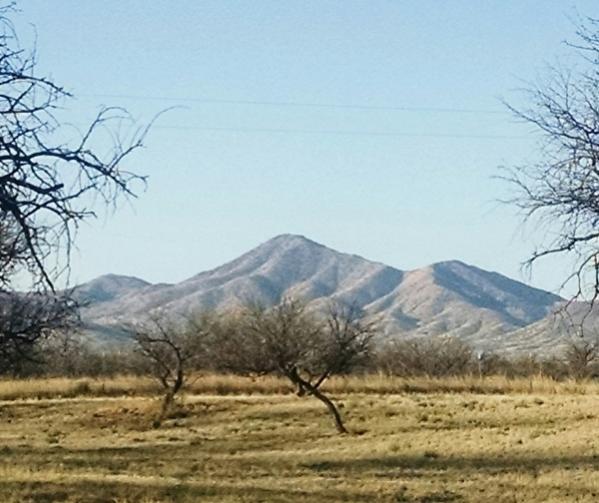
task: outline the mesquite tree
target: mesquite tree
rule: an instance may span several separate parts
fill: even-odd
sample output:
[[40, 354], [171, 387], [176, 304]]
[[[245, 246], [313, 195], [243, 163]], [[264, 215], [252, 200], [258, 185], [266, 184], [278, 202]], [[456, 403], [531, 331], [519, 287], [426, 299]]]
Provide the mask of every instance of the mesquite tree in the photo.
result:
[[589, 338], [573, 338], [567, 341], [564, 356], [565, 364], [570, 375], [577, 379], [581, 379], [588, 378], [596, 369], [596, 363], [599, 356], [599, 346], [597, 338], [589, 340]]
[[190, 372], [203, 355], [204, 328], [201, 318], [191, 318], [184, 323], [158, 317], [152, 317], [149, 322], [132, 327], [133, 336], [140, 354], [144, 357], [148, 364], [150, 373], [157, 379], [163, 389], [163, 400], [159, 420], [163, 419], [169, 411], [177, 395], [186, 383]]
[[[444, 377], [456, 375], [465, 375], [473, 371], [476, 367], [474, 354], [470, 347], [456, 338], [444, 336], [420, 338], [404, 340], [393, 340], [388, 342], [379, 349], [377, 356], [378, 367], [388, 374], [409, 377], [423, 375], [431, 377]], [[480, 367], [479, 369], [482, 376], [483, 354], [481, 353]]]
[[213, 328], [215, 339], [211, 346], [216, 353], [213, 359], [223, 369], [243, 374], [276, 374], [287, 378], [295, 386], [298, 396], [313, 396], [323, 402], [334, 419], [336, 429], [340, 433], [347, 432], [337, 406], [321, 389], [321, 385], [331, 376], [348, 372], [368, 356], [376, 329], [374, 323], [367, 321], [359, 309], [338, 304], [330, 306], [329, 312], [324, 316], [308, 311], [304, 303], [291, 299], [285, 299], [279, 304], [269, 309], [258, 305], [248, 306], [239, 313], [225, 317], [217, 329]]
[[[65, 106], [72, 95], [50, 78], [36, 74], [36, 53], [20, 47], [8, 16], [12, 10], [11, 6], [0, 8], [0, 214], [2, 218], [0, 254], [0, 279], [5, 286], [9, 280], [5, 276], [7, 265], [28, 270], [37, 285], [53, 289], [55, 278], [67, 265], [74, 232], [80, 222], [95, 215], [93, 204], [96, 200], [112, 206], [120, 195], [134, 195], [135, 182], [143, 182], [144, 178], [124, 169], [122, 160], [141, 146], [147, 129], [135, 130], [123, 127], [130, 118], [125, 110], [118, 108], [103, 108], [85, 129], [77, 130], [62, 123], [57, 116], [57, 110]], [[121, 131], [129, 131], [125, 139]]]

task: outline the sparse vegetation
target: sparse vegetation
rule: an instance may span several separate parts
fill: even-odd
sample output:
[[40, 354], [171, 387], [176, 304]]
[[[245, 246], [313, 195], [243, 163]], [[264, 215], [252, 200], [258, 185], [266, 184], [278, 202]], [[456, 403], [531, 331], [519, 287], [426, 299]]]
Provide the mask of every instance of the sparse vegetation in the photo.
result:
[[474, 358], [472, 349], [457, 339], [449, 337], [438, 337], [436, 338], [425, 338], [406, 340], [396, 340], [388, 343], [379, 349], [377, 366], [390, 375], [411, 376], [426, 375], [426, 376], [439, 377], [470, 374], [474, 369]]
[[[513, 501], [515, 497], [531, 501], [595, 500], [590, 495], [599, 483], [588, 447], [594, 443], [594, 411], [599, 393], [599, 381], [589, 380], [590, 372], [582, 373], [571, 347], [561, 360], [509, 359], [489, 354], [483, 370], [472, 350], [459, 341], [447, 338], [401, 342], [372, 354], [371, 341], [376, 328], [348, 306], [335, 306], [322, 318], [306, 312], [302, 304], [291, 301], [275, 309], [193, 317], [180, 325], [155, 322], [151, 330], [138, 331], [137, 340], [145, 360], [128, 351], [105, 356], [68, 338], [53, 340], [47, 351], [54, 355], [55, 365], [42, 364], [29, 372], [79, 376], [0, 380], [0, 500], [9, 502], [48, 501], [190, 502], [195, 501], [411, 501]], [[297, 397], [305, 394], [325, 397], [336, 411], [347, 441], [340, 443], [327, 432], [325, 412], [314, 403]], [[81, 376], [82, 369], [104, 361], [106, 373], [94, 368], [93, 376]], [[584, 370], [593, 361], [593, 348], [575, 348], [584, 354]], [[115, 376], [118, 365], [136, 374]], [[226, 367], [240, 375], [213, 373]]]
[[[97, 207], [115, 207], [122, 199], [137, 196], [146, 178], [129, 169], [128, 158], [142, 147], [148, 128], [137, 128], [125, 109], [103, 107], [78, 128], [88, 112], [78, 108], [74, 123], [65, 122], [70, 93], [50, 77], [39, 75], [36, 51], [21, 47], [11, 19], [17, 5], [0, 0], [0, 502], [112, 503], [297, 501], [480, 502], [599, 501], [599, 441], [596, 437], [599, 394], [599, 344], [586, 338], [572, 340], [559, 357], [510, 356], [477, 352], [458, 337], [492, 348], [504, 332], [524, 340], [529, 324], [538, 333], [561, 298], [455, 260], [407, 271], [336, 252], [300, 236], [281, 235], [223, 266], [176, 284], [158, 284], [110, 275], [84, 284], [79, 293], [68, 290], [71, 252], [79, 226], [96, 216]], [[293, 213], [279, 212], [282, 220], [311, 207], [316, 218], [344, 221], [350, 231], [375, 236], [362, 214], [395, 215], [399, 200], [408, 237], [425, 225], [427, 212], [452, 234], [430, 233], [438, 243], [455, 241], [455, 229], [436, 217], [464, 193], [446, 190], [455, 175], [401, 188], [388, 174], [399, 157], [385, 147], [353, 150], [316, 149], [322, 180], [298, 176], [299, 158], [276, 174], [280, 153], [298, 151], [291, 145], [254, 145], [250, 153], [271, 152], [261, 170], [245, 156], [214, 157], [227, 140], [208, 140], [208, 157], [186, 153], [199, 131], [330, 136], [440, 138], [439, 157], [420, 156], [422, 143], [401, 154], [408, 178], [462, 158], [449, 140], [512, 138], [500, 131], [447, 132], [389, 115], [401, 112], [494, 117], [481, 95], [472, 100], [475, 106], [460, 106], [457, 94], [447, 105], [384, 103], [385, 88], [360, 105], [349, 86], [333, 104], [321, 82], [298, 79], [304, 90], [285, 85], [282, 75], [302, 76], [302, 62], [311, 60], [330, 83], [357, 80], [341, 69], [385, 69], [370, 80], [382, 84], [409, 73], [392, 64], [395, 48], [412, 46], [392, 38], [394, 32], [412, 33], [408, 16], [397, 31], [396, 12], [355, 23], [352, 13], [317, 15], [318, 29], [303, 34], [301, 52], [292, 37], [272, 37], [263, 30], [272, 23], [283, 36], [306, 23], [277, 10], [277, 17], [244, 15], [241, 25], [228, 11], [203, 11], [216, 30], [204, 30], [184, 8], [192, 24], [169, 23], [170, 4], [147, 23], [153, 46], [142, 32], [136, 48], [147, 48], [154, 76], [136, 75], [137, 96], [127, 91], [128, 58], [113, 63], [93, 50], [75, 56], [84, 78], [74, 88], [89, 88], [87, 98], [116, 96], [119, 100], [193, 102], [220, 109], [264, 106], [261, 127], [228, 123], [191, 125], [178, 121], [164, 128], [162, 153], [145, 158], [163, 165], [191, 162], [229, 175], [205, 181], [189, 176], [195, 169], [179, 169], [192, 196], [211, 205], [226, 193], [237, 201], [227, 213], [243, 211], [251, 199], [268, 201], [260, 216], [291, 200]], [[530, 218], [559, 231], [531, 255], [529, 266], [546, 256], [574, 256], [574, 299], [599, 300], [599, 71], [599, 20], [590, 18], [579, 25], [578, 42], [570, 45], [581, 58], [582, 71], [552, 71], [550, 81], [529, 90], [530, 108], [509, 108], [546, 139], [539, 162], [506, 173], [516, 192], [513, 202]], [[208, 235], [196, 211], [169, 178], [178, 176], [175, 168], [160, 180], [177, 212], [172, 234], [161, 232], [172, 211], [157, 204], [150, 232], [129, 233], [133, 220], [123, 222], [126, 238], [143, 239], [174, 265], [186, 260], [162, 245], [184, 249], [189, 236]], [[245, 97], [181, 96], [150, 92], [145, 80], [170, 90], [159, 74], [182, 83], [196, 81], [193, 67], [216, 77], [198, 88], [249, 92]], [[321, 111], [346, 114], [347, 126], [299, 127], [284, 112], [312, 109], [298, 119], [307, 124]], [[83, 342], [94, 333], [108, 345], [115, 334], [126, 337], [124, 324], [145, 314], [150, 321], [129, 326], [132, 345], [113, 351]], [[102, 31], [104, 53], [117, 46], [126, 57], [128, 20], [117, 14], [119, 31]], [[188, 37], [199, 32], [207, 43], [198, 51], [195, 43], [169, 54], [168, 33]], [[384, 115], [389, 126], [404, 120], [403, 131], [352, 127], [367, 116]], [[439, 62], [433, 31], [420, 33], [421, 15], [417, 17], [418, 38], [426, 41], [428, 60]], [[88, 71], [99, 67], [123, 89], [116, 94]], [[476, 53], [468, 51], [450, 63], [459, 77]], [[259, 192], [269, 184], [246, 184], [258, 172], [272, 174], [273, 190]], [[280, 98], [249, 96], [275, 82]], [[325, 196], [346, 190], [352, 211]], [[174, 318], [206, 305], [216, 310], [179, 321]], [[228, 311], [247, 295], [266, 301]], [[112, 243], [97, 253], [103, 264], [113, 259]], [[240, 50], [231, 35], [240, 32], [252, 54]], [[359, 168], [374, 151], [372, 177]], [[466, 24], [478, 34], [487, 26], [473, 17]], [[343, 32], [360, 43], [356, 60]], [[216, 62], [218, 72], [203, 69], [202, 58]], [[314, 57], [321, 49], [323, 32], [328, 62]], [[323, 89], [321, 98], [305, 98], [307, 89]], [[266, 127], [270, 115], [290, 127]], [[417, 81], [405, 81], [400, 88], [420, 90]], [[376, 27], [376, 38], [360, 31], [360, 26]], [[445, 89], [458, 89], [450, 79], [438, 79]], [[383, 328], [396, 333], [375, 344]], [[270, 59], [270, 48], [281, 49], [282, 58]], [[295, 57], [299, 66], [288, 67], [285, 54]], [[328, 429], [330, 417], [344, 441]], [[507, 351], [535, 344], [509, 343]], [[374, 197], [394, 205], [370, 205]], [[463, 242], [485, 241], [482, 233]], [[185, 69], [174, 64], [180, 52]], [[282, 96], [295, 91], [298, 102]], [[189, 142], [183, 131], [197, 131]], [[420, 196], [428, 191], [438, 204]], [[353, 296], [357, 305], [339, 303]], [[380, 327], [367, 313], [386, 322]], [[285, 296], [302, 293], [306, 301]], [[458, 120], [471, 126], [484, 121]], [[369, 82], [357, 79], [362, 92]]]
[[574, 378], [581, 379], [596, 375], [598, 369], [596, 363], [597, 361], [599, 348], [597, 344], [597, 340], [591, 340], [584, 338], [577, 338], [569, 341], [565, 351], [565, 359], [569, 372]]
[[10, 294], [0, 291], [0, 374], [21, 375], [26, 372], [27, 367], [33, 364], [44, 362], [45, 356], [40, 347], [57, 333], [68, 333], [78, 320], [75, 304], [66, 296], [50, 296], [36, 293], [24, 294]]
[[[22, 400], [16, 392], [7, 402], [7, 387], [24, 394], [24, 386], [48, 387], [53, 381], [4, 381], [0, 383], [0, 435], [0, 499], [9, 503], [28, 501], [69, 502], [92, 501], [144, 502], [247, 501], [310, 501], [497, 502], [522, 501], [532, 502], [595, 501], [599, 492], [599, 477], [596, 470], [596, 427], [599, 387], [595, 382], [558, 382], [543, 378], [533, 379], [532, 391], [526, 379], [490, 378], [481, 383], [477, 378], [416, 379], [408, 380], [381, 376], [332, 378], [327, 385], [346, 415], [350, 432], [343, 443], [326, 431], [326, 418], [317, 402], [297, 399], [285, 381], [269, 376], [254, 381], [238, 377], [211, 376], [196, 382], [209, 381], [214, 388], [199, 390], [206, 394], [187, 394], [182, 406], [157, 430], [150, 427], [156, 404], [151, 394], [160, 391], [154, 381], [140, 378], [115, 380], [111, 382], [138, 392], [138, 396], [96, 396], [101, 382], [88, 379], [88, 389], [78, 381], [63, 380], [53, 385], [78, 387], [82, 393], [69, 399], [49, 398]], [[237, 394], [216, 397], [211, 394], [227, 383]], [[279, 394], [280, 386], [287, 386], [288, 394]], [[487, 394], [479, 393], [487, 385]]]
[[[535, 393], [548, 394], [599, 394], [599, 381], [568, 379], [559, 380], [543, 375], [511, 378], [497, 375], [489, 376], [482, 380], [476, 375], [436, 378], [423, 376], [417, 377], [398, 377], [379, 374], [335, 376], [323, 384], [323, 390], [333, 395], [346, 394], [367, 394], [380, 395], [400, 393], [419, 393], [426, 394], [449, 393], [504, 394], [516, 393], [521, 394]], [[162, 395], [163, 388], [154, 378], [147, 376], [122, 375], [102, 378], [68, 378], [62, 377], [15, 379], [0, 379], [0, 400], [10, 401], [22, 399], [29, 400], [74, 398], [87, 396], [104, 397], [132, 396], [150, 398]], [[266, 395], [270, 394], [289, 395], [297, 394], [295, 388], [287, 379], [272, 375], [249, 378], [230, 374], [192, 374], [184, 391], [188, 394], [195, 394], [221, 396], [234, 395]]]

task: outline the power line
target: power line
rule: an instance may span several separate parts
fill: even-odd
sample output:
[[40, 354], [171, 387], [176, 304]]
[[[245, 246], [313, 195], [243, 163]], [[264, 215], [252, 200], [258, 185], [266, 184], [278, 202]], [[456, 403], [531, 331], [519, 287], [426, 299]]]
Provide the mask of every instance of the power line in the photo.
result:
[[352, 104], [320, 103], [285, 101], [266, 101], [199, 98], [190, 97], [182, 98], [167, 96], [133, 95], [125, 94], [78, 94], [77, 96], [89, 98], [125, 99], [155, 101], [186, 102], [193, 103], [235, 105], [281, 107], [304, 108], [342, 109], [355, 110], [399, 111], [408, 112], [445, 113], [506, 115], [508, 113], [500, 110], [447, 107], [401, 106]]
[[388, 137], [436, 138], [475, 139], [496, 139], [519, 140], [528, 140], [527, 136], [503, 135], [467, 134], [449, 133], [418, 133], [387, 131], [347, 130], [323, 130], [301, 129], [265, 128], [220, 127], [185, 126], [174, 125], [154, 125], [153, 129], [180, 130], [193, 130], [211, 132], [236, 133], [260, 133], [283, 134], [322, 135], [357, 136]]
[[[529, 140], [531, 136], [515, 135], [486, 134], [436, 133], [428, 133], [393, 131], [359, 130], [327, 129], [274, 128], [244, 127], [223, 127], [168, 124], [163, 125], [157, 124], [153, 124], [150, 129], [157, 130], [172, 130], [209, 132], [222, 133], [260, 134], [323, 135], [350, 136], [379, 137], [396, 137], [419, 138], [474, 139], [509, 140]], [[69, 124], [78, 127], [87, 127], [88, 124], [77, 122], [73, 122]]]

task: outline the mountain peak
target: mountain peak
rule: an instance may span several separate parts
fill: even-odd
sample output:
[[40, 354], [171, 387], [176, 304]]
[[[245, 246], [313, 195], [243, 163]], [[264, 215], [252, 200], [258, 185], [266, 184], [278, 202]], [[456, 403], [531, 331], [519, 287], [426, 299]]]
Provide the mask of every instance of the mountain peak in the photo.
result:
[[146, 281], [135, 276], [115, 274], [116, 273], [109, 273], [100, 276], [91, 281], [111, 281], [119, 283], [142, 283], [148, 286], [150, 283]]
[[141, 289], [151, 284], [137, 277], [131, 276], [112, 274], [105, 274], [94, 279], [75, 288], [74, 293], [77, 298], [82, 301], [93, 302], [101, 302], [110, 301], [133, 291]]
[[300, 245], [306, 245], [324, 247], [324, 245], [310, 239], [303, 235], [299, 234], [283, 233], [285, 234], [280, 234], [270, 239], [262, 244], [275, 244], [279, 245], [283, 244]]
[[460, 267], [467, 268], [478, 269], [476, 267], [459, 260], [446, 260], [444, 261], [437, 262], [432, 265], [432, 267], [437, 268], [456, 268]]

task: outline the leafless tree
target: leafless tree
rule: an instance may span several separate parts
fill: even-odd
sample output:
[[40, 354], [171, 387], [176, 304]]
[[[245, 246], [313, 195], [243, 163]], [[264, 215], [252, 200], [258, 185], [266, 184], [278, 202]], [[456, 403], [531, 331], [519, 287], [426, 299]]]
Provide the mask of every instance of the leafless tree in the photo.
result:
[[313, 396], [323, 402], [334, 419], [336, 430], [341, 433], [347, 432], [338, 409], [334, 403], [321, 389], [322, 384], [333, 375], [348, 372], [370, 353], [372, 339], [376, 332], [375, 324], [367, 321], [359, 309], [336, 304], [331, 306], [325, 319], [307, 311], [304, 303], [293, 299], [285, 299], [278, 305], [269, 309], [259, 305], [250, 306], [234, 318], [229, 317], [221, 327], [218, 350], [220, 366], [227, 370], [244, 374], [276, 374], [286, 377], [295, 387], [299, 396]]
[[101, 350], [88, 343], [77, 330], [61, 330], [52, 337], [41, 341], [38, 347], [38, 353], [43, 356], [43, 362], [32, 366], [31, 373], [37, 375], [66, 376], [72, 377], [77, 376], [90, 376], [97, 375], [103, 371], [99, 358]]
[[[0, 208], [2, 240], [0, 258], [0, 265], [4, 265], [2, 272], [6, 272], [6, 261], [1, 258], [9, 256], [11, 265], [27, 269], [39, 284], [53, 289], [55, 276], [67, 265], [74, 232], [79, 222], [94, 215], [93, 204], [96, 199], [112, 205], [120, 194], [133, 195], [134, 182], [143, 182], [143, 178], [122, 168], [123, 159], [141, 146], [147, 129], [128, 130], [128, 134], [122, 134], [124, 122], [131, 120], [126, 111], [118, 108], [103, 108], [83, 131], [64, 125], [55, 113], [71, 96], [64, 88], [49, 78], [36, 73], [36, 53], [21, 48], [8, 16], [13, 10], [13, 5], [0, 7]], [[66, 255], [66, 261], [55, 261], [57, 255]], [[7, 278], [0, 272], [0, 278], [6, 286]], [[112, 146], [105, 150], [107, 138]]]
[[379, 322], [374, 318], [367, 316], [365, 312], [354, 303], [349, 304], [338, 301], [331, 301], [328, 305], [325, 321], [323, 344], [321, 355], [322, 361], [321, 380], [327, 379], [331, 375], [346, 373], [366, 363], [370, 357], [373, 346], [373, 340], [379, 333]]
[[[125, 110], [117, 108], [103, 108], [89, 124], [81, 130], [66, 124], [58, 117], [72, 95], [52, 79], [37, 73], [36, 51], [22, 48], [10, 19], [15, 10], [14, 4], [5, 2], [0, 5], [0, 292], [5, 300], [0, 311], [0, 352], [6, 363], [9, 357], [14, 357], [16, 366], [26, 352], [30, 356], [36, 343], [62, 326], [71, 326], [75, 304], [61, 295], [56, 295], [55, 282], [68, 270], [70, 253], [75, 232], [80, 222], [95, 216], [96, 202], [113, 207], [121, 196], [133, 196], [146, 180], [124, 168], [123, 162], [128, 155], [141, 147], [148, 128], [136, 128]], [[45, 297], [15, 293], [15, 277], [19, 277], [21, 288], [26, 278], [31, 280], [31, 290], [44, 293]]]
[[159, 420], [163, 419], [169, 411], [177, 395], [185, 384], [194, 365], [194, 361], [200, 358], [200, 341], [202, 340], [201, 325], [195, 320], [192, 327], [163, 318], [153, 317], [149, 322], [132, 327], [133, 336], [140, 353], [148, 362], [149, 370], [162, 386], [164, 394]]
[[5, 290], [10, 283], [13, 276], [18, 270], [27, 260], [27, 249], [25, 241], [18, 233], [17, 227], [12, 217], [8, 214], [0, 210], [0, 290]]
[[517, 118], [532, 126], [539, 133], [543, 143], [540, 162], [509, 170], [505, 176], [515, 190], [512, 201], [524, 212], [525, 218], [549, 230], [550, 239], [533, 252], [527, 263], [530, 267], [543, 257], [565, 255], [573, 257], [575, 266], [572, 274], [564, 280], [564, 284], [574, 281], [576, 285], [575, 298], [586, 298], [594, 302], [599, 294], [599, 56], [599, 19], [588, 19], [580, 22], [576, 40], [568, 44], [580, 60], [574, 68], [550, 67], [546, 78], [539, 84], [532, 85], [524, 91], [528, 106], [507, 105]]
[[44, 357], [39, 351], [39, 345], [58, 332], [65, 333], [78, 325], [77, 306], [68, 296], [52, 295], [37, 293], [24, 294], [10, 293], [2, 293], [0, 297], [0, 373], [7, 374], [20, 375], [26, 366], [33, 363], [39, 365], [44, 361]]
[[589, 377], [593, 371], [593, 365], [597, 360], [599, 356], [599, 348], [597, 339], [592, 340], [577, 337], [569, 340], [566, 346], [564, 355], [568, 373], [576, 379], [583, 379]]
[[456, 338], [440, 336], [435, 337], [393, 341], [380, 349], [378, 354], [379, 366], [387, 373], [392, 375], [409, 376], [424, 375], [434, 377], [441, 377], [453, 375], [464, 375], [474, 370], [474, 360], [471, 348]]

